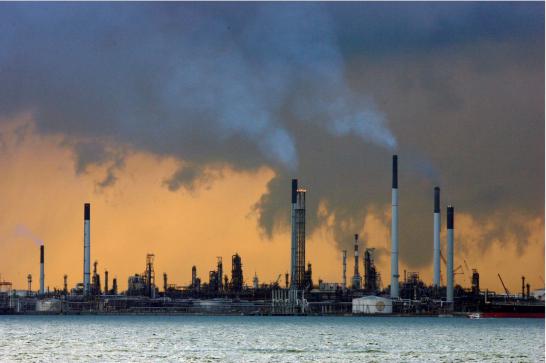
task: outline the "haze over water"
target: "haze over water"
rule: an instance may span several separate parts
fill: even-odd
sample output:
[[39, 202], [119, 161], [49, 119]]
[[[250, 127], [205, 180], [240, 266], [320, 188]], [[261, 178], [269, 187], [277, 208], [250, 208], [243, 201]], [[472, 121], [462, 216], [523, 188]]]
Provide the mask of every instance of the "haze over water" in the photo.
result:
[[136, 362], [169, 361], [208, 362], [336, 362], [359, 361], [466, 362], [471, 361], [488, 362], [544, 362], [544, 319], [490, 319], [474, 320], [459, 318], [287, 317], [189, 316], [0, 316], [0, 358], [3, 362], [20, 361], [127, 361]]

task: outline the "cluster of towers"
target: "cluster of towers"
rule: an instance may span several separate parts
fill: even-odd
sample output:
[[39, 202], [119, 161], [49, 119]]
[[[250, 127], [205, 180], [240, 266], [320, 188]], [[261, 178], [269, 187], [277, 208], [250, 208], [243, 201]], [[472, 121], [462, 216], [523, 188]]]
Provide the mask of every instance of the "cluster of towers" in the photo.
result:
[[[228, 291], [237, 293], [243, 290], [244, 283], [242, 265], [242, 260], [239, 254], [235, 253], [232, 257], [231, 280], [224, 274], [223, 261], [219, 255], [217, 258], [217, 263], [216, 270], [209, 271], [209, 278], [208, 285], [206, 285], [206, 290], [211, 293]], [[197, 292], [201, 290], [201, 281], [199, 277], [197, 277], [197, 268], [194, 264], [192, 267], [192, 272], [191, 283], [189, 287], [193, 291]]]
[[[397, 155], [393, 155], [392, 162], [392, 183], [391, 206], [392, 210], [391, 227], [391, 277], [390, 294], [391, 298], [399, 298], [398, 247], [399, 247], [398, 234], [398, 159]], [[434, 187], [433, 232], [433, 286], [440, 287], [440, 232], [441, 228], [440, 207], [440, 187]], [[453, 302], [454, 284], [453, 258], [454, 250], [454, 209], [450, 204], [447, 208], [447, 261], [446, 265], [447, 273], [446, 300], [449, 304]]]
[[[291, 238], [291, 280], [290, 287], [298, 289], [305, 288], [305, 200], [306, 190], [298, 188], [298, 179], [292, 179]], [[393, 154], [392, 161], [391, 220], [391, 265], [390, 294], [391, 298], [396, 299], [400, 297], [399, 286], [399, 233], [398, 212], [399, 202], [398, 179], [398, 156]], [[446, 302], [453, 302], [454, 282], [453, 260], [454, 240], [454, 209], [450, 204], [447, 208], [447, 283]], [[440, 287], [440, 232], [441, 228], [440, 209], [440, 187], [434, 187], [434, 209], [433, 248], [434, 252], [433, 267], [434, 273], [433, 286]], [[365, 276], [364, 285], [366, 289], [377, 290], [379, 276], [373, 264], [372, 249], [367, 249], [364, 254]], [[359, 272], [359, 235], [354, 234], [354, 272], [351, 282], [352, 289], [361, 289], [363, 284], [362, 277]], [[347, 287], [346, 268], [347, 253], [343, 250], [343, 265], [342, 286]]]
[[[292, 179], [291, 204], [291, 254], [290, 287], [294, 289], [305, 289], [312, 286], [311, 273], [311, 265], [305, 266], [306, 228], [306, 190], [298, 187], [298, 179]], [[391, 267], [390, 296], [395, 299], [399, 297], [399, 281], [398, 258], [399, 253], [398, 218], [399, 195], [398, 190], [398, 156], [394, 154], [392, 158], [391, 225]], [[241, 291], [243, 287], [243, 279], [241, 257], [236, 253], [232, 258], [231, 284], [223, 272], [223, 264], [220, 256], [217, 262], [217, 269], [209, 272], [209, 287], [217, 291], [223, 291], [225, 287], [235, 291]], [[96, 295], [100, 289], [100, 278], [96, 270], [96, 261], [92, 277], [90, 267], [90, 203], [84, 203], [84, 244], [83, 295]], [[440, 287], [440, 233], [441, 227], [440, 204], [440, 187], [434, 187], [433, 232], [433, 286]], [[447, 287], [446, 298], [447, 302], [453, 302], [454, 278], [453, 268], [454, 230], [454, 209], [450, 204], [447, 208]], [[375, 269], [370, 248], [364, 252], [365, 277], [364, 286], [375, 291], [378, 287], [378, 274]], [[359, 270], [359, 236], [355, 233], [354, 240], [354, 272], [351, 283], [352, 289], [361, 289], [363, 282]], [[147, 296], [152, 296], [155, 288], [155, 275], [153, 269], [153, 255], [148, 255], [144, 277]], [[40, 245], [40, 293], [44, 295], [44, 246]], [[196, 274], [196, 269], [193, 265], [191, 287], [197, 289], [201, 283]], [[343, 286], [347, 287], [346, 268], [347, 252], [343, 250]], [[105, 291], [108, 292], [108, 272], [105, 270]]]
[[[380, 276], [376, 269], [373, 258], [373, 248], [366, 248], [364, 251], [364, 256], [363, 260], [364, 264], [364, 275], [362, 276], [359, 271], [359, 258], [360, 254], [359, 249], [359, 234], [354, 234], [354, 271], [351, 283], [351, 288], [355, 290], [359, 290], [363, 289], [371, 293], [376, 293], [379, 289], [379, 284]], [[342, 284], [343, 290], [347, 288], [346, 268], [347, 266], [347, 251], [343, 249], [342, 254], [343, 273], [342, 271]]]

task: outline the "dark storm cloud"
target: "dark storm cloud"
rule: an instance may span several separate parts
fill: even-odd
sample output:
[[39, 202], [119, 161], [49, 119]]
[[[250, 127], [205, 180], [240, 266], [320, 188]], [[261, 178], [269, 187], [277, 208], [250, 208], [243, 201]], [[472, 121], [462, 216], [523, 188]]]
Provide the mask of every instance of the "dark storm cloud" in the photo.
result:
[[[201, 188], [221, 175], [215, 171], [226, 165], [236, 170], [253, 170], [266, 164], [277, 173], [256, 205], [261, 229], [269, 236], [288, 223], [289, 179], [296, 176], [308, 187], [309, 223], [311, 231], [325, 219], [316, 213], [321, 201], [335, 217], [334, 232], [337, 244], [348, 246], [369, 210], [379, 210], [389, 202], [390, 156], [395, 149], [400, 155], [400, 188], [401, 258], [414, 267], [429, 262], [431, 253], [432, 186], [441, 184], [443, 200], [480, 220], [492, 215], [501, 223], [513, 214], [542, 216], [544, 195], [544, 31], [543, 4], [468, 3], [456, 4], [392, 3], [158, 4], [0, 4], [0, 113], [8, 115], [31, 110], [41, 132], [62, 134], [77, 141], [68, 144], [76, 151], [76, 169], [83, 172], [89, 164], [109, 165], [102, 187], [115, 183], [115, 169], [123, 166], [123, 153], [112, 144], [178, 158], [183, 166], [164, 183], [171, 190]], [[488, 238], [498, 238], [520, 230], [522, 245], [528, 236], [517, 224]], [[102, 140], [98, 144], [85, 140]]]
[[365, 4], [351, 3], [340, 6], [334, 3], [327, 4], [336, 24], [336, 31], [340, 39], [340, 44], [345, 53], [355, 52], [375, 56], [386, 56], [396, 54], [417, 54], [458, 44], [480, 41], [502, 41], [513, 40], [519, 43], [527, 38], [540, 39], [544, 28], [544, 8], [542, 3], [529, 3], [523, 4], [508, 2], [489, 4], [482, 2], [457, 3], [449, 2], [408, 2], [404, 3], [388, 2], [377, 2]]

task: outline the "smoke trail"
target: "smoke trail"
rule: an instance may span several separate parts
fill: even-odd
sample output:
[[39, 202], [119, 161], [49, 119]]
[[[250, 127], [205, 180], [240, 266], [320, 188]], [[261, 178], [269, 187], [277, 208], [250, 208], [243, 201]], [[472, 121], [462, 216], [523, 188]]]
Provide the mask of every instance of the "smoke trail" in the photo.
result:
[[40, 246], [44, 244], [43, 240], [42, 240], [33, 233], [29, 228], [22, 224], [18, 224], [16, 227], [14, 232], [16, 236], [21, 238], [28, 239], [34, 242], [36, 246]]
[[[406, 5], [347, 3], [159, 3], [54, 3], [26, 4], [0, 3], [0, 71], [0, 108], [1, 117], [32, 111], [39, 132], [64, 136], [72, 142], [64, 144], [75, 152], [76, 171], [84, 172], [89, 165], [102, 165], [109, 169], [99, 188], [113, 185], [125, 154], [116, 147], [177, 159], [181, 165], [163, 184], [172, 191], [198, 189], [215, 181], [225, 166], [233, 170], [254, 171], [266, 165], [276, 174], [256, 205], [260, 226], [268, 235], [286, 219], [286, 198], [291, 177], [298, 177], [309, 189], [309, 231], [324, 222], [316, 214], [319, 201], [328, 205], [328, 215], [335, 216], [334, 233], [337, 244], [351, 246], [352, 234], [361, 230], [367, 208], [389, 204], [390, 154], [395, 150], [401, 154], [401, 256], [417, 265], [427, 260], [429, 237], [430, 195], [433, 185], [440, 183], [449, 200], [476, 217], [495, 209], [543, 214], [543, 128], [544, 30], [543, 5], [451, 4], [413, 7], [411, 12]], [[509, 92], [498, 84], [513, 84], [520, 92]]]
[[[11, 71], [0, 73], [0, 82], [12, 85], [9, 92], [0, 96], [0, 110], [6, 113], [29, 109], [35, 110], [39, 130], [67, 135], [73, 140], [106, 138], [114, 142], [162, 155], [174, 156], [195, 165], [229, 165], [236, 169], [256, 168], [265, 164], [275, 169], [294, 173], [299, 167], [300, 152], [295, 133], [300, 126], [323, 129], [335, 137], [356, 134], [363, 140], [390, 149], [396, 146], [396, 140], [389, 129], [384, 115], [375, 110], [369, 96], [355, 93], [346, 83], [345, 60], [340, 50], [330, 14], [322, 4], [244, 4], [236, 10], [228, 6], [222, 14], [216, 14], [214, 8], [203, 4], [123, 5], [101, 5], [41, 6], [23, 9], [15, 5], [6, 11], [18, 19], [17, 23], [0, 21], [0, 32], [6, 35], [2, 44], [6, 51], [0, 61], [0, 65]], [[77, 154], [78, 170], [86, 170], [86, 163], [105, 162], [90, 154], [98, 150], [79, 146], [76, 140], [73, 145]], [[172, 186], [192, 186], [192, 179], [175, 180], [178, 176], [188, 174], [177, 171], [166, 184]], [[21, 43], [14, 40], [25, 33], [24, 53], [19, 51]], [[41, 57], [31, 59], [23, 54], [39, 53]], [[58, 25], [68, 23], [73, 27], [71, 32]], [[106, 184], [112, 184], [115, 178], [109, 178]], [[104, 157], [114, 157], [103, 150]]]

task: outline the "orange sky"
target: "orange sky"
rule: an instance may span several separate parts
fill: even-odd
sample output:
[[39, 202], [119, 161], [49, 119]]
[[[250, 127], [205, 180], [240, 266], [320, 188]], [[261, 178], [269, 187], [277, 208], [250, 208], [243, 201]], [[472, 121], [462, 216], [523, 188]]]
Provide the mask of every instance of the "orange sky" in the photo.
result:
[[[273, 176], [273, 170], [264, 168], [254, 173], [223, 170], [224, 177], [213, 182], [209, 187], [192, 193], [185, 191], [171, 192], [163, 184], [180, 163], [176, 160], [159, 158], [143, 153], [133, 153], [127, 158], [125, 168], [117, 174], [118, 180], [114, 186], [101, 190], [95, 184], [104, 177], [108, 165], [92, 168], [77, 176], [74, 167], [74, 157], [70, 149], [60, 146], [61, 136], [41, 136], [34, 131], [31, 117], [25, 116], [1, 126], [0, 181], [0, 277], [13, 283], [17, 289], [26, 288], [26, 275], [32, 273], [35, 290], [38, 286], [39, 266], [39, 248], [29, 239], [15, 234], [16, 226], [21, 223], [46, 242], [46, 287], [61, 287], [63, 274], [67, 273], [70, 287], [83, 279], [83, 202], [91, 202], [91, 259], [98, 260], [101, 276], [105, 267], [112, 277], [117, 276], [120, 288], [126, 288], [127, 275], [144, 271], [146, 253], [155, 253], [157, 284], [162, 287], [162, 274], [167, 271], [170, 284], [187, 285], [191, 276], [191, 266], [195, 264], [203, 281], [208, 280], [208, 271], [214, 268], [217, 255], [224, 258], [224, 271], [229, 272], [231, 268], [231, 256], [237, 251], [242, 257], [245, 281], [250, 284], [255, 271], [261, 281], [270, 282], [289, 270], [289, 231], [278, 232], [271, 241], [263, 237], [257, 227], [257, 217], [252, 208], [266, 188], [266, 184]], [[516, 250], [517, 235], [508, 241], [493, 241], [487, 251], [474, 247], [482, 231], [495, 225], [477, 225], [471, 216], [459, 214], [457, 218], [455, 266], [466, 260], [470, 268], [479, 268], [482, 287], [503, 291], [496, 274], [500, 272], [509, 289], [519, 293], [521, 275], [525, 275], [533, 288], [538, 288], [544, 275], [544, 224], [539, 216], [530, 219], [526, 226], [532, 233], [531, 243], [521, 250]], [[308, 238], [307, 257], [312, 262], [314, 280], [341, 281], [341, 256], [326, 225]], [[390, 249], [389, 202], [390, 190], [386, 190], [384, 214], [370, 213], [366, 216], [364, 231], [358, 231], [377, 248]], [[376, 261], [385, 286], [389, 283], [390, 264], [389, 255], [384, 255]], [[432, 266], [419, 269], [423, 279], [430, 283]], [[456, 275], [456, 282], [469, 286], [469, 275]], [[349, 250], [348, 277], [352, 275], [353, 261]], [[327, 206], [323, 205], [318, 212], [328, 214]], [[401, 262], [400, 273], [408, 268]]]

